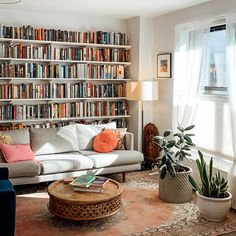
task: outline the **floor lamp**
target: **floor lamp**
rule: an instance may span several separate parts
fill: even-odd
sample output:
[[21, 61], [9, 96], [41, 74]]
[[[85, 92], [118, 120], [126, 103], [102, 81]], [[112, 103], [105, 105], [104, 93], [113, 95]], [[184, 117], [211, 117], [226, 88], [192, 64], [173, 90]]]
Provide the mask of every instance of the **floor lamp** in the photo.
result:
[[141, 80], [139, 81], [129, 81], [127, 84], [127, 96], [128, 100], [133, 101], [141, 101], [141, 108], [142, 116], [141, 120], [142, 134], [142, 151], [143, 149], [143, 136], [144, 112], [144, 102], [149, 101], [157, 101], [158, 99], [158, 82], [154, 80]]

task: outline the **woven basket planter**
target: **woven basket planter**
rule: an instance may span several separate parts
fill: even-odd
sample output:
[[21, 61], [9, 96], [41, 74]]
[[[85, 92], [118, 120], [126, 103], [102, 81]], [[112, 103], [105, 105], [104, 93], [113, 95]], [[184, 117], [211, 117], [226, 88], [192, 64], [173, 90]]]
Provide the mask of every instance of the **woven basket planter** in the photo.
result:
[[176, 176], [172, 177], [169, 173], [167, 173], [164, 179], [159, 179], [159, 198], [164, 201], [166, 202], [173, 203], [183, 203], [191, 201], [192, 197], [192, 187], [189, 181], [188, 176], [191, 174], [192, 170], [191, 168], [182, 166], [182, 168], [186, 171], [180, 172], [176, 172]]

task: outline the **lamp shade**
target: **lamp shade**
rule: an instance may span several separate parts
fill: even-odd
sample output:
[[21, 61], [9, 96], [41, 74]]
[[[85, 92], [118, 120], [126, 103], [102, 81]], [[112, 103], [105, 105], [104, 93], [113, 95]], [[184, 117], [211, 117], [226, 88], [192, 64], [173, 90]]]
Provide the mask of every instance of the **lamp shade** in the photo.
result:
[[131, 81], [127, 83], [127, 96], [128, 100], [139, 101], [157, 101], [158, 99], [158, 82], [153, 80], [143, 80], [139, 81]]

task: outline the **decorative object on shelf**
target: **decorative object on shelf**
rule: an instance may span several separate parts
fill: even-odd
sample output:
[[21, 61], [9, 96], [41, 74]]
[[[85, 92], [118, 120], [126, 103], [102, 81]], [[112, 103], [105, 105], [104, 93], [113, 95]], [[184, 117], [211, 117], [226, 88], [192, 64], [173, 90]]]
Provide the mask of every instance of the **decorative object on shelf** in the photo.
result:
[[94, 32], [80, 32], [51, 29], [35, 28], [29, 25], [20, 27], [8, 26], [0, 24], [0, 119], [1, 123], [9, 124], [13, 123], [26, 125], [44, 124], [51, 127], [53, 123], [77, 122], [80, 120], [117, 120], [117, 127], [125, 127], [125, 119], [129, 117], [126, 94], [126, 83], [128, 80], [128, 72], [127, 68], [130, 64], [128, 38], [126, 33], [104, 32], [100, 31]]
[[188, 177], [191, 173], [191, 168], [181, 165], [181, 162], [189, 156], [191, 156], [190, 151], [195, 145], [192, 141], [191, 136], [195, 135], [188, 132], [193, 129], [195, 125], [191, 125], [185, 128], [184, 128], [179, 125], [177, 126], [178, 132], [172, 135], [177, 139], [171, 139], [167, 138], [171, 135], [171, 130], [166, 130], [162, 136], [155, 136], [153, 139], [154, 144], [156, 144], [163, 156], [156, 158], [157, 163], [156, 164], [160, 170], [159, 189], [159, 198], [164, 201], [174, 203], [182, 203], [190, 201], [192, 198], [192, 188], [190, 183]]
[[171, 62], [172, 64], [171, 59], [171, 53], [167, 53], [163, 54], [158, 54], [157, 57], [157, 78], [171, 78], [172, 69], [171, 66], [172, 68]]
[[196, 161], [201, 181], [201, 184], [199, 185], [196, 183], [192, 176], [189, 176], [189, 180], [193, 187], [196, 191], [197, 197], [197, 204], [198, 208], [201, 213], [202, 217], [208, 220], [213, 221], [221, 221], [225, 219], [227, 214], [229, 211], [231, 204], [232, 195], [228, 190], [228, 181], [224, 179], [221, 175], [219, 171], [217, 172], [213, 178], [213, 158], [211, 157], [208, 168], [202, 153], [199, 150], [198, 152], [200, 160], [198, 158]]
[[142, 80], [138, 81], [129, 81], [127, 84], [127, 99], [133, 101], [141, 101], [141, 109], [142, 115], [141, 119], [142, 135], [142, 151], [143, 149], [143, 133], [144, 113], [144, 102], [149, 101], [149, 102], [158, 100], [158, 82], [154, 80]]
[[143, 148], [144, 160], [144, 168], [151, 169], [153, 164], [155, 161], [155, 160], [159, 155], [159, 150], [155, 144], [152, 141], [154, 137], [155, 136], [159, 135], [159, 132], [156, 126], [152, 123], [148, 123], [144, 128], [144, 142]]

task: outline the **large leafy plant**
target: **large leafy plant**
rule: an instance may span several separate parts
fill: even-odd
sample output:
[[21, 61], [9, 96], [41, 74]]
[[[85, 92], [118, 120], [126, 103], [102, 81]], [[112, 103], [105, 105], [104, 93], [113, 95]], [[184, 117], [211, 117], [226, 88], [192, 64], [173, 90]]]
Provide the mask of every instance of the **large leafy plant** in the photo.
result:
[[221, 175], [219, 171], [216, 173], [214, 177], [212, 176], [213, 168], [213, 160], [211, 157], [208, 168], [204, 159], [203, 155], [199, 150], [198, 152], [200, 159], [201, 160], [197, 159], [196, 161], [201, 181], [201, 183], [202, 184], [198, 185], [191, 175], [190, 177], [189, 175], [189, 180], [194, 189], [200, 194], [207, 197], [216, 198], [224, 198], [228, 197], [228, 193], [227, 191], [228, 187], [227, 183], [229, 183]]
[[168, 138], [171, 134], [171, 130], [166, 130], [163, 135], [164, 136], [155, 136], [152, 141], [156, 144], [159, 149], [163, 154], [162, 156], [157, 158], [156, 160], [156, 164], [160, 170], [160, 179], [164, 179], [167, 173], [168, 172], [172, 177], [176, 177], [176, 172], [183, 171], [183, 169], [180, 164], [184, 159], [190, 156], [191, 156], [190, 151], [195, 145], [192, 141], [191, 136], [194, 136], [194, 134], [188, 132], [194, 128], [194, 125], [191, 125], [185, 128], [184, 128], [179, 125], [178, 124], [177, 130], [178, 128], [178, 132], [173, 134], [173, 139]]

